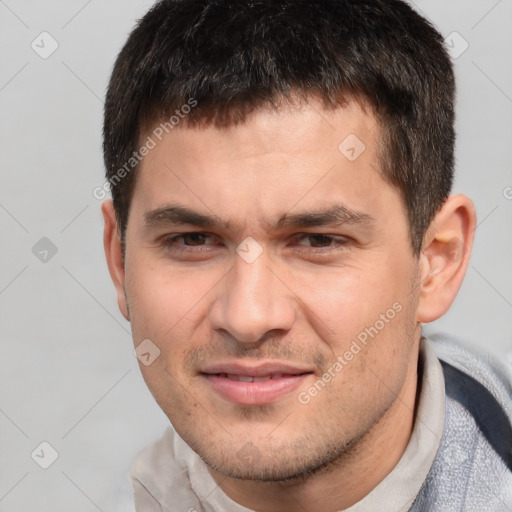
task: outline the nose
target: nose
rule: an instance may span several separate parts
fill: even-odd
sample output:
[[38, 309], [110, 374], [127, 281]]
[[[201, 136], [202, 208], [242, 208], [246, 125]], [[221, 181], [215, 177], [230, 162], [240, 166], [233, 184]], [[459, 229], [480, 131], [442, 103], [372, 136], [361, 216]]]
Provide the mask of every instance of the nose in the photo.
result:
[[293, 326], [296, 316], [296, 310], [294, 306], [293, 294], [283, 281], [271, 269], [269, 259], [265, 252], [256, 261], [249, 263], [236, 255], [233, 269], [226, 277], [220, 290], [210, 309], [210, 318], [212, 326], [215, 330], [226, 332], [238, 341], [244, 343], [256, 343], [264, 338], [273, 331], [289, 331]]

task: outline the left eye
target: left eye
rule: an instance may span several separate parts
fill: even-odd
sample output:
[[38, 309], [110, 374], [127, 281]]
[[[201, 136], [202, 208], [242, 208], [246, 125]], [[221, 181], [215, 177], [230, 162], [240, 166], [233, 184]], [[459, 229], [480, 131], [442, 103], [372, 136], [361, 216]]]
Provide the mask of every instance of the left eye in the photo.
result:
[[161, 244], [164, 247], [168, 250], [178, 252], [185, 251], [188, 249], [199, 248], [203, 249], [210, 248], [213, 241], [213, 237], [205, 233], [197, 232], [191, 232], [189, 233], [184, 233], [167, 236], [162, 239]]
[[336, 246], [343, 245], [347, 243], [347, 239], [343, 237], [336, 237], [328, 235], [318, 234], [307, 234], [301, 236], [298, 240], [298, 245], [307, 246], [315, 248], [323, 248]]
[[181, 244], [187, 246], [200, 246], [205, 244], [209, 238], [207, 234], [201, 233], [187, 233], [173, 237], [173, 241]]

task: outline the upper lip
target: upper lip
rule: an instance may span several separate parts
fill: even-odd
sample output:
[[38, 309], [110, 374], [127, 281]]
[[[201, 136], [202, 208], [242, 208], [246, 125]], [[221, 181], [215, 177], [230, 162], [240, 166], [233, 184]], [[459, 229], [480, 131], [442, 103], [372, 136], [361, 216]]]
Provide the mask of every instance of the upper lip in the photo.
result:
[[295, 366], [288, 363], [269, 362], [254, 364], [243, 364], [234, 362], [232, 363], [221, 363], [209, 365], [206, 367], [200, 370], [200, 373], [207, 374], [225, 374], [256, 377], [260, 377], [274, 374], [293, 375], [298, 375], [308, 373], [312, 373], [313, 369], [297, 366]]

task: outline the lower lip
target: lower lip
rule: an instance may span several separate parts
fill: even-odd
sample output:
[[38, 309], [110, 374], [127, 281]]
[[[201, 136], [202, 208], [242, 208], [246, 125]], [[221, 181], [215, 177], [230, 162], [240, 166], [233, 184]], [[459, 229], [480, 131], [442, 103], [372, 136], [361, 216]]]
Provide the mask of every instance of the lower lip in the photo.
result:
[[258, 382], [243, 382], [229, 379], [218, 375], [206, 374], [202, 374], [216, 392], [229, 401], [242, 405], [261, 405], [271, 403], [284, 395], [293, 391], [303, 383], [305, 379], [311, 375], [310, 373], [298, 375], [290, 375]]

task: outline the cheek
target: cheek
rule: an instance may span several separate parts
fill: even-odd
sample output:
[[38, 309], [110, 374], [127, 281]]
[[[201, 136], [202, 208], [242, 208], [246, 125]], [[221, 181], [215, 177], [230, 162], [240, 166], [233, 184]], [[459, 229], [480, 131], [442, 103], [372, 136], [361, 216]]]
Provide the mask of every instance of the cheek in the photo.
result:
[[[204, 309], [208, 293], [215, 282], [214, 277], [208, 277], [207, 274], [191, 270], [179, 270], [163, 263], [158, 265], [146, 263], [143, 259], [133, 261], [131, 266], [127, 268], [127, 279], [126, 290], [132, 312], [131, 316], [132, 330], [139, 335], [147, 336], [151, 334], [160, 338], [165, 337], [174, 329], [184, 323], [190, 322], [195, 317]], [[141, 330], [147, 330], [145, 335]]]
[[141, 366], [141, 372], [145, 382], [153, 397], [160, 407], [172, 422], [177, 411], [184, 415], [190, 415], [190, 407], [195, 407], [194, 395], [189, 390], [190, 386], [186, 381], [171, 368], [167, 365], [165, 357], [163, 355], [150, 366]]
[[404, 333], [410, 331], [411, 285], [414, 276], [407, 269], [411, 263], [404, 260], [386, 264], [383, 258], [371, 264], [344, 267], [326, 272], [317, 272], [313, 275], [297, 274], [292, 289], [301, 290], [300, 300], [304, 304], [303, 312], [309, 322], [335, 355], [341, 355], [350, 349], [352, 342], [357, 341], [362, 348], [363, 359], [389, 361], [405, 341]]
[[142, 262], [137, 266], [132, 265], [127, 273], [127, 289], [131, 310], [131, 324], [133, 339], [136, 346], [144, 340], [149, 339], [157, 346], [160, 353], [157, 359], [149, 366], [140, 365], [143, 376], [156, 401], [166, 410], [172, 405], [173, 409], [178, 406], [180, 398], [178, 391], [184, 384], [188, 376], [183, 370], [183, 360], [190, 351], [208, 341], [210, 333], [206, 331], [205, 317], [207, 317], [211, 292], [219, 278], [203, 272], [171, 269], [169, 265], [155, 266]]
[[401, 300], [404, 293], [398, 280], [390, 278], [389, 271], [385, 269], [372, 268], [368, 269], [346, 267], [337, 271], [317, 272], [309, 278], [302, 276], [294, 280], [294, 288], [300, 290], [300, 299], [334, 331], [341, 328], [342, 332], [348, 328], [378, 320], [380, 314], [392, 307], [394, 303]]

